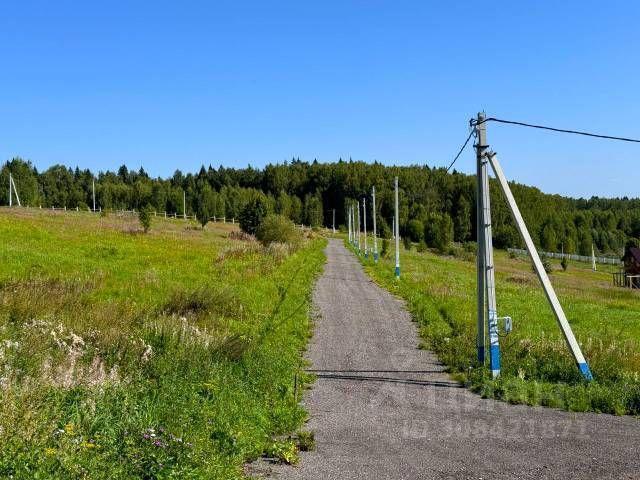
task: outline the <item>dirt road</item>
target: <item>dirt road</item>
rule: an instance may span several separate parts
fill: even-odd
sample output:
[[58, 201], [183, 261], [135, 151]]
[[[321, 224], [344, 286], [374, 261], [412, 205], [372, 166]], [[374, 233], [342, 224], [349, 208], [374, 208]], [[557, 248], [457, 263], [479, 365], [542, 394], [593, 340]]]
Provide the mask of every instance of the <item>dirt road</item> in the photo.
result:
[[539, 407], [515, 406], [491, 400], [484, 400], [453, 382], [432, 353], [418, 349], [417, 329], [400, 301], [371, 282], [354, 256], [337, 240], [331, 240], [327, 248], [327, 266], [317, 284], [314, 300], [320, 315], [308, 355], [319, 378], [304, 400], [311, 417], [307, 427], [315, 432], [317, 444], [315, 451], [304, 454], [298, 467], [276, 466], [272, 474], [275, 478], [315, 480], [328, 479], [547, 479], [640, 479], [640, 420], [629, 417], [572, 413]]

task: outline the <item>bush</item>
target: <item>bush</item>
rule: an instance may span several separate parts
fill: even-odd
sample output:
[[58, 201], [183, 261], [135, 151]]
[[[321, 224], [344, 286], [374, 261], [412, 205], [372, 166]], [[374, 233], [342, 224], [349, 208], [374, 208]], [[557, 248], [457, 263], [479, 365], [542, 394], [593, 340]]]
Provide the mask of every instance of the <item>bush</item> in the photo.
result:
[[[548, 257], [544, 256], [540, 257], [544, 269], [547, 274], [548, 274], [552, 273], [553, 269], [553, 268], [550, 261]], [[531, 267], [535, 274], [536, 270], [534, 265], [532, 261], [531, 266]]]
[[141, 225], [146, 233], [150, 230], [152, 221], [152, 211], [150, 206], [145, 206], [139, 210], [138, 215], [139, 220]]
[[259, 226], [256, 233], [257, 238], [263, 245], [267, 246], [272, 243], [284, 243], [296, 246], [301, 242], [301, 233], [295, 227], [292, 221], [281, 215], [272, 214], [267, 216]]
[[261, 196], [257, 196], [246, 205], [242, 210], [239, 216], [239, 221], [240, 227], [243, 231], [252, 235], [256, 234], [259, 227], [262, 223], [268, 213], [268, 205], [266, 199]]
[[383, 238], [382, 241], [381, 257], [383, 258], [387, 258], [389, 253], [389, 239], [387, 238]]
[[567, 271], [569, 266], [569, 263], [567, 257], [563, 257], [560, 263], [561, 266], [564, 271]]
[[418, 243], [417, 250], [419, 253], [423, 253], [427, 251], [427, 245], [423, 240]]
[[403, 245], [406, 250], [411, 250], [412, 243], [410, 238], [407, 236], [403, 236], [402, 239]]

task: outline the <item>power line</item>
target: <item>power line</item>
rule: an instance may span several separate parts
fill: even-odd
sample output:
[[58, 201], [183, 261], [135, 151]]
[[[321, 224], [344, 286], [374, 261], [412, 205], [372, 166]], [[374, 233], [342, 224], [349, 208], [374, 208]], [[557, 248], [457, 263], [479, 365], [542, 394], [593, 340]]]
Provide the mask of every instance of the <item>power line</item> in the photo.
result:
[[527, 127], [563, 133], [567, 133], [597, 138], [629, 142], [640, 143], [640, 139], [636, 139], [624, 137], [612, 136], [592, 133], [588, 132], [557, 128], [515, 121], [500, 119], [493, 117], [487, 117], [484, 121], [480, 122], [472, 119], [470, 123], [474, 126], [491, 121], [499, 123], [508, 124]]
[[467, 138], [457, 154], [449, 166], [446, 171], [448, 173], [452, 167], [458, 159], [466, 147], [469, 142], [469, 141], [475, 133], [476, 129], [473, 127], [470, 132]]

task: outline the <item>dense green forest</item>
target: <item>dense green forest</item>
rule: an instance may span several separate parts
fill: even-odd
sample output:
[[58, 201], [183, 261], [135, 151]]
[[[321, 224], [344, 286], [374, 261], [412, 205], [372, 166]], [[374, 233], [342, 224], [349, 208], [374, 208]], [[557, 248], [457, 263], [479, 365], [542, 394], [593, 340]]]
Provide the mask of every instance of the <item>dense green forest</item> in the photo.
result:
[[[393, 211], [393, 178], [398, 175], [400, 188], [400, 232], [416, 241], [430, 241], [435, 226], [450, 230], [456, 242], [475, 241], [475, 177], [428, 166], [389, 167], [378, 163], [369, 164], [358, 161], [342, 161], [326, 164], [296, 160], [277, 165], [268, 165], [264, 169], [246, 168], [201, 168], [197, 174], [185, 174], [178, 170], [168, 179], [152, 178], [142, 169], [135, 171], [123, 166], [116, 172], [101, 172], [95, 175], [89, 170], [71, 169], [60, 164], [39, 173], [30, 162], [15, 158], [4, 164], [0, 174], [0, 185], [7, 185], [0, 191], [0, 204], [8, 205], [8, 174], [12, 173], [23, 205], [48, 207], [87, 208], [92, 205], [92, 181], [95, 177], [97, 207], [104, 209], [139, 209], [148, 205], [158, 211], [183, 213], [183, 192], [186, 192], [186, 214], [195, 213], [204, 206], [211, 216], [237, 218], [245, 205], [257, 196], [264, 197], [271, 211], [285, 215], [295, 222], [313, 226], [330, 225], [334, 208], [337, 224], [344, 224], [346, 202], [369, 195], [373, 185], [377, 193], [377, 221], [382, 236], [389, 236]], [[592, 243], [599, 253], [619, 255], [628, 240], [640, 237], [640, 199], [608, 199], [593, 197], [588, 200], [545, 194], [536, 188], [514, 183], [511, 187], [535, 241], [543, 250], [590, 254]], [[497, 184], [492, 182], [491, 192], [495, 247], [522, 246]]]

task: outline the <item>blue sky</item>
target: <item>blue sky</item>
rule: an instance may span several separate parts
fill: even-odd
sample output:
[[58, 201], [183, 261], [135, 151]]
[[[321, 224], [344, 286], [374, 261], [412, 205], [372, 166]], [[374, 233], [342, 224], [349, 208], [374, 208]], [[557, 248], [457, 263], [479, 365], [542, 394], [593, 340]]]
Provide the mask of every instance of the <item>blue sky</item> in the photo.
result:
[[[18, 155], [32, 160], [40, 170], [57, 163], [96, 170], [115, 169], [124, 162], [131, 168], [143, 167], [153, 175], [169, 176], [174, 170], [195, 171], [200, 165], [261, 166], [296, 157], [327, 162], [341, 157], [395, 164], [447, 165], [465, 138], [469, 118], [481, 109], [496, 117], [640, 138], [640, 51], [639, 2], [465, 2], [341, 1], [304, 2], [124, 1], [83, 2], [23, 0], [0, 3], [0, 160]], [[587, 139], [491, 124], [487, 136], [510, 178], [551, 192], [579, 196], [640, 196], [640, 145]], [[469, 173], [474, 168], [471, 149], [459, 161], [458, 168]]]

